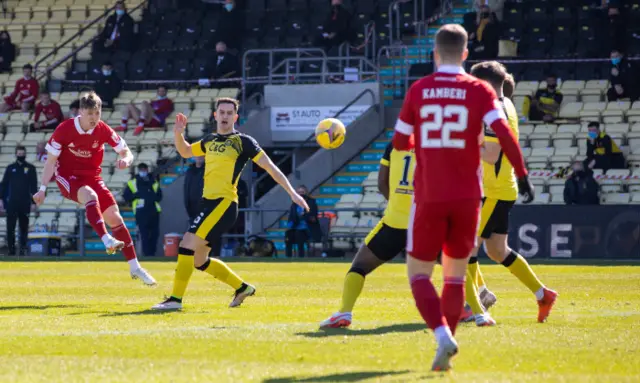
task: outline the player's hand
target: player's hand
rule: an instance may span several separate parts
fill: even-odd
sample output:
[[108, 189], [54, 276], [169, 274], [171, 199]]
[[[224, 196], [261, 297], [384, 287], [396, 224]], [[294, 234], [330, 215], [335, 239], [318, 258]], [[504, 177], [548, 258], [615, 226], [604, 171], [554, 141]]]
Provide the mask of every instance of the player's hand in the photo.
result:
[[33, 195], [33, 200], [37, 206], [40, 206], [44, 201], [46, 196], [46, 192], [44, 191], [38, 191], [37, 193]]
[[519, 194], [523, 197], [523, 203], [526, 204], [531, 203], [534, 199], [535, 194], [534, 193], [534, 187], [527, 176], [518, 179], [518, 190]]
[[182, 113], [178, 113], [176, 116], [176, 121], [174, 127], [174, 133], [179, 135], [184, 133], [185, 130], [187, 125], [188, 120], [186, 116]]
[[123, 170], [127, 168], [131, 165], [130, 161], [126, 159], [118, 159], [116, 163], [116, 168], [120, 170]]
[[297, 205], [305, 209], [306, 213], [307, 212], [309, 211], [309, 207], [306, 201], [303, 197], [298, 194], [294, 192], [291, 196], [292, 201]]

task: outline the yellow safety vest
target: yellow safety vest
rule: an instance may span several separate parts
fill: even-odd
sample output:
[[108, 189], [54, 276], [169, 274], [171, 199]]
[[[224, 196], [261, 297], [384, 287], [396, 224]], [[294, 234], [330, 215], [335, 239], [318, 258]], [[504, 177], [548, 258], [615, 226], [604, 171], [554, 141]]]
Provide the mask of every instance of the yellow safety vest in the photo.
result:
[[[135, 178], [129, 181], [128, 182], [128, 186], [134, 195], [137, 191], [137, 179]], [[135, 215], [137, 211], [137, 209], [138, 199], [134, 199], [132, 203], [132, 208]], [[152, 186], [153, 191], [157, 193], [159, 187], [159, 183], [155, 182]], [[160, 203], [156, 202], [155, 202], [157, 213], [161, 212], [161, 207]]]

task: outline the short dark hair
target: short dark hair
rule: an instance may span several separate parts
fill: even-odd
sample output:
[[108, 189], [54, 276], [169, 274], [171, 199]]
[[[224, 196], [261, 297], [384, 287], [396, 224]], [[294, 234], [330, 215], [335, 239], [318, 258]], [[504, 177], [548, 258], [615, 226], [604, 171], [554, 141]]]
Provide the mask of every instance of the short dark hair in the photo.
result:
[[79, 109], [80, 107], [80, 100], [75, 100], [69, 105], [69, 109]]
[[17, 145], [15, 149], [15, 153], [16, 153], [21, 150], [26, 152], [26, 147], [22, 145]]
[[104, 61], [102, 65], [105, 66], [113, 66], [112, 62], [108, 60], [107, 60], [105, 61]]
[[485, 61], [473, 65], [471, 68], [470, 74], [480, 79], [488, 82], [497, 89], [502, 88], [505, 79], [507, 74], [506, 67], [505, 69], [504, 65], [496, 61]]
[[157, 86], [157, 89], [161, 89], [162, 88], [166, 90], [169, 88], [165, 85], [161, 84]]
[[441, 56], [454, 57], [462, 54], [467, 46], [468, 40], [468, 36], [466, 31], [461, 25], [455, 24], [446, 24], [438, 29], [435, 38], [435, 48]]
[[594, 127], [599, 130], [600, 126], [599, 122], [595, 121], [591, 121], [593, 122], [589, 122], [588, 127], [589, 128]]
[[149, 168], [147, 164], [145, 163], [139, 163], [137, 167], [139, 170], [142, 169], [146, 169], [148, 170]]
[[33, 70], [33, 66], [30, 64], [28, 63], [24, 65], [22, 69], [25, 70], [23, 69], [28, 69]]
[[41, 95], [45, 94], [49, 95], [51, 94], [48, 90], [44, 89], [46, 90], [41, 90], [39, 94]]
[[553, 73], [548, 73], [550, 74], [547, 74], [546, 78], [552, 78], [557, 80], [558, 76]]
[[102, 105], [102, 100], [94, 91], [90, 91], [81, 95], [79, 102], [79, 109], [100, 109]]
[[236, 112], [238, 112], [240, 103], [237, 99], [229, 97], [221, 97], [216, 99], [215, 104], [215, 109], [217, 110], [221, 104], [231, 104], [233, 105]]
[[510, 99], [511, 99], [515, 90], [515, 86], [516, 86], [514, 78], [512, 74], [511, 73], [507, 73], [503, 85], [503, 92], [504, 96]]

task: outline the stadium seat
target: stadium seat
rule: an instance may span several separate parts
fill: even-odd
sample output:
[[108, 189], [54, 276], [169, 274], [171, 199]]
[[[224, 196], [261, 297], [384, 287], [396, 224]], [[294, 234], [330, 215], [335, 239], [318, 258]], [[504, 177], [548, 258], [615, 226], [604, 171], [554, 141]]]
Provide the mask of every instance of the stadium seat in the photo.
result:
[[562, 104], [559, 113], [559, 117], [565, 119], [573, 119], [578, 118], [583, 107], [583, 102], [569, 102]]
[[359, 194], [344, 194], [344, 196], [343, 194], [338, 202], [337, 202], [335, 207], [338, 209], [355, 208], [359, 205], [363, 198], [363, 195]]
[[630, 194], [628, 193], [607, 193], [609, 194], [604, 194], [601, 196], [601, 200], [602, 204], [628, 204], [630, 200]]

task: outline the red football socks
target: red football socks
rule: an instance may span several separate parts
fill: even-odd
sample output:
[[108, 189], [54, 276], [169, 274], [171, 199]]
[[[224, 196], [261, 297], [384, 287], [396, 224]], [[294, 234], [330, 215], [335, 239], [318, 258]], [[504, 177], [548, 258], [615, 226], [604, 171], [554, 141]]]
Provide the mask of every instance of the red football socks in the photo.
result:
[[118, 240], [124, 242], [125, 246], [122, 250], [122, 252], [128, 262], [129, 261], [137, 258], [134, 245], [132, 239], [128, 230], [124, 224], [119, 226], [112, 228], [112, 232], [114, 237]]
[[86, 203], [85, 206], [85, 211], [86, 217], [92, 227], [98, 236], [101, 238], [107, 233], [107, 231], [98, 201], [93, 200]]
[[441, 300], [441, 309], [453, 335], [455, 335], [456, 327], [462, 312], [465, 299], [464, 290], [464, 283], [465, 281], [464, 277], [460, 278], [450, 277], [445, 277]]
[[440, 300], [437, 292], [431, 281], [429, 276], [425, 275], [416, 275], [411, 278], [410, 282], [412, 291], [416, 305], [421, 315], [431, 330], [435, 330], [437, 328], [446, 324], [445, 320], [442, 314]]

